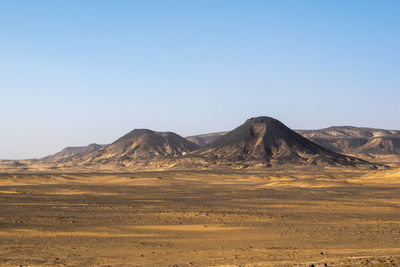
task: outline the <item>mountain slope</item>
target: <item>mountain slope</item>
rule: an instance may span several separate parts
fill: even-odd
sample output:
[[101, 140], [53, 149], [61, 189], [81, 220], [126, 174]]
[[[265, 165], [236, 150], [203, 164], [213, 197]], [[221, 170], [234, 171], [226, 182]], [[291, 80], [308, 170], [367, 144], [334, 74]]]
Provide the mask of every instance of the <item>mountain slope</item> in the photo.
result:
[[222, 162], [228, 162], [232, 164], [241, 163], [255, 166], [260, 165], [274, 166], [282, 164], [313, 165], [357, 166], [364, 167], [375, 167], [373, 164], [353, 157], [346, 156], [327, 150], [303, 137], [290, 129], [279, 121], [269, 117], [258, 117], [249, 119], [242, 125], [220, 137], [207, 145], [199, 151], [192, 153], [201, 157], [213, 160], [215, 164]]
[[49, 156], [42, 158], [41, 160], [46, 162], [50, 162], [65, 161], [73, 157], [78, 156], [82, 156], [89, 153], [96, 151], [104, 147], [104, 145], [95, 144], [91, 144], [87, 146], [75, 147], [67, 147], [62, 150], [59, 152]]

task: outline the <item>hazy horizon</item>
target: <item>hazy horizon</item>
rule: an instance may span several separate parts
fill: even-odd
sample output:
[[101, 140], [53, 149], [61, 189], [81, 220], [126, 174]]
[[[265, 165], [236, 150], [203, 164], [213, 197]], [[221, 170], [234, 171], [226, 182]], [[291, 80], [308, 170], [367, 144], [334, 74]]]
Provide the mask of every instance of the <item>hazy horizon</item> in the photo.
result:
[[159, 131], [172, 131], [184, 136], [229, 130], [238, 126], [248, 118], [262, 115], [274, 117], [293, 129], [313, 129], [346, 125], [400, 130], [398, 102], [400, 98], [400, 58], [398, 50], [400, 46], [400, 2], [394, 1], [337, 1], [333, 2], [319, 1], [299, 2], [289, 1], [111, 1], [3, 1], [0, 5], [0, 58], [0, 109], [3, 115], [0, 137], [0, 159], [18, 159], [42, 157], [56, 152], [67, 146], [82, 146], [92, 143], [107, 144], [135, 128], [147, 128]]

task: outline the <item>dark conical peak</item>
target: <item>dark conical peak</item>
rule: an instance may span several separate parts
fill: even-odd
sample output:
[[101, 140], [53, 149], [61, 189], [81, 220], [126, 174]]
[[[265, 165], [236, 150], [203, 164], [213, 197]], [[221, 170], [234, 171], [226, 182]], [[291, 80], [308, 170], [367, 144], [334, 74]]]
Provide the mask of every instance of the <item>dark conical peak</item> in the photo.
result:
[[263, 116], [258, 117], [254, 117], [246, 120], [246, 122], [241, 125], [233, 130], [224, 135], [212, 142], [206, 145], [207, 148], [212, 147], [218, 147], [230, 145], [235, 145], [241, 142], [248, 142], [256, 137], [265, 138], [269, 139], [277, 137], [285, 137], [291, 135], [292, 131], [279, 121], [271, 117]]
[[222, 161], [225, 160], [231, 164], [238, 162], [256, 162], [264, 164], [276, 165], [288, 163], [301, 164], [322, 164], [337, 165], [356, 166], [357, 164], [364, 165], [370, 164], [361, 160], [341, 155], [325, 149], [298, 134], [286, 126], [278, 120], [270, 117], [263, 116], [248, 119], [245, 123], [236, 128], [203, 147], [199, 153], [204, 157], [217, 158]]
[[271, 117], [265, 116], [261, 116], [257, 117], [253, 117], [246, 120], [246, 123], [257, 124], [265, 123], [267, 124], [273, 122], [279, 122], [279, 121]]
[[288, 127], [278, 120], [271, 117], [265, 116], [261, 116], [257, 117], [254, 117], [246, 120], [246, 122], [241, 126], [246, 127], [251, 127], [249, 128], [259, 127], [265, 127], [265, 131], [268, 132], [274, 131], [272, 132], [278, 133], [275, 131], [282, 131], [287, 133], [292, 131], [288, 128]]

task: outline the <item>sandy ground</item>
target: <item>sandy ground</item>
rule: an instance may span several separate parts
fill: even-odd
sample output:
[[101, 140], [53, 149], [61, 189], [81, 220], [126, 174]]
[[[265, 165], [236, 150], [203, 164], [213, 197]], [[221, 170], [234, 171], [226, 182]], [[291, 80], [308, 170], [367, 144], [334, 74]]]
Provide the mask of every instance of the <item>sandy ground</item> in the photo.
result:
[[219, 266], [317, 266], [400, 266], [400, 171], [376, 171], [372, 172], [337, 169], [314, 170], [300, 169], [257, 172], [159, 172], [103, 174], [99, 173], [71, 174], [0, 174], [0, 266]]

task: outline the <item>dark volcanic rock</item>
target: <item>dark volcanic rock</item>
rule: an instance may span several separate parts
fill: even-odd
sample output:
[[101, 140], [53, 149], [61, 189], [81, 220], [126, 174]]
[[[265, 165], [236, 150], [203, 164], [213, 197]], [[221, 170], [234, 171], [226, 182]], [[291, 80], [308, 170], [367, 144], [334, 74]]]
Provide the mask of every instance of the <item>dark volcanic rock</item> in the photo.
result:
[[363, 160], [352, 157], [342, 155], [328, 150], [312, 142], [290, 129], [279, 121], [270, 117], [255, 117], [247, 120], [244, 124], [229, 132], [212, 142], [208, 144], [202, 149], [194, 153], [204, 158], [214, 159], [215, 161], [240, 162], [247, 162], [253, 164], [261, 163], [269, 165], [287, 164], [316, 165], [361, 166], [374, 167], [374, 165]]

